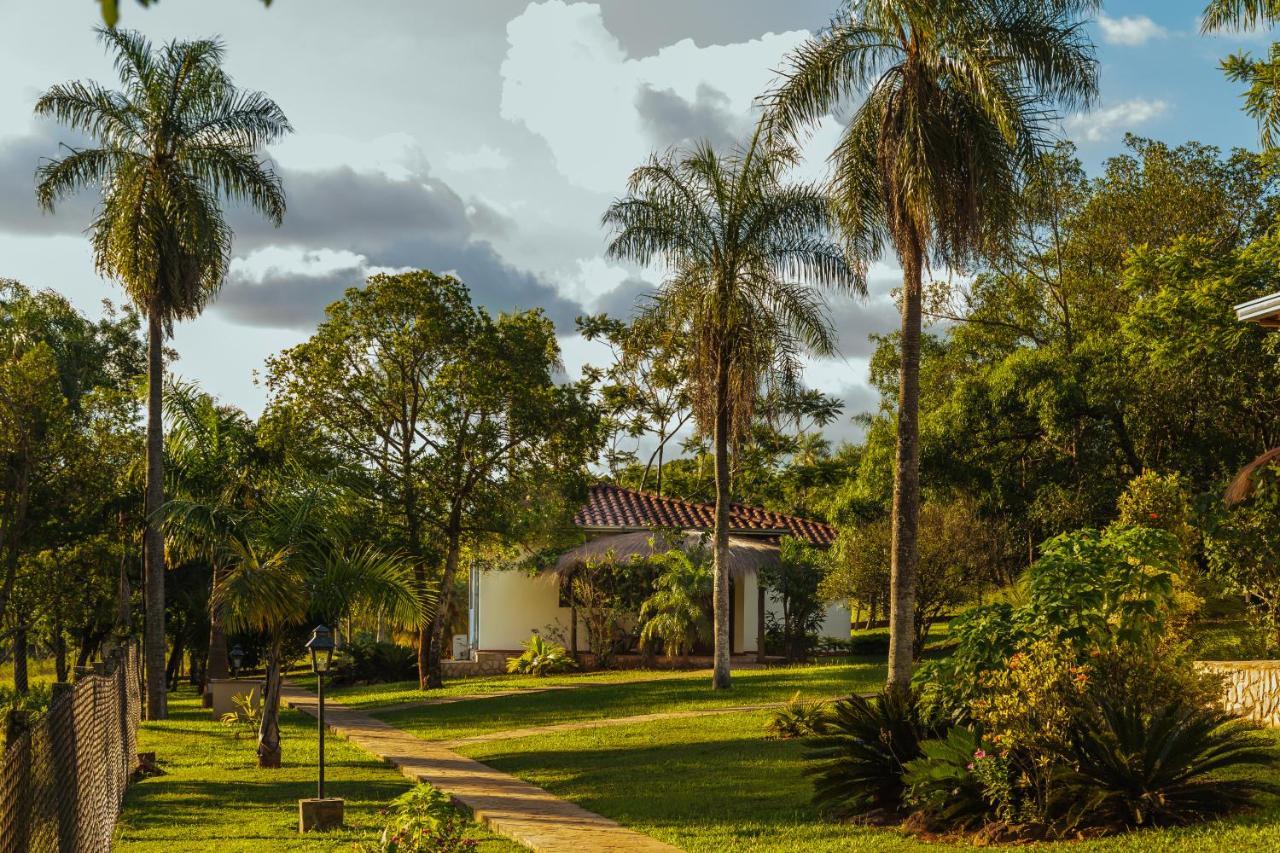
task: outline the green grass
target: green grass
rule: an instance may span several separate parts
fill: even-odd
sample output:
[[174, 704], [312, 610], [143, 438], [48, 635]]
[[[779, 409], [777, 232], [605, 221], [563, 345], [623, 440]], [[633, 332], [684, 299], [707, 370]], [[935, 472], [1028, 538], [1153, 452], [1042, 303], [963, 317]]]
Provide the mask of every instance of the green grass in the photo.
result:
[[[764, 740], [765, 711], [569, 732], [468, 745], [460, 751], [642, 832], [696, 853], [731, 851], [775, 851], [779, 853], [860, 853], [937, 850], [951, 845], [927, 844], [896, 831], [830, 823], [820, 820], [809, 803], [811, 785], [802, 774], [803, 741]], [[1093, 853], [1138, 853], [1144, 851], [1280, 850], [1280, 800], [1271, 797], [1256, 812], [1231, 819], [1183, 829], [1145, 832], [1094, 841], [1039, 846], [1034, 848]], [[1269, 735], [1280, 744], [1280, 732]]]
[[[297, 800], [316, 795], [317, 738], [314, 720], [290, 709], [280, 711], [285, 766], [276, 770], [257, 769], [252, 735], [236, 740], [232, 732], [215, 722], [193, 693], [186, 690], [170, 696], [170, 719], [142, 724], [139, 751], [155, 751], [164, 775], [141, 780], [129, 789], [116, 833], [113, 851], [173, 851], [354, 850], [356, 843], [375, 840], [382, 826], [377, 810], [412, 784], [392, 767], [335, 736], [326, 739], [327, 795], [345, 798], [345, 830], [299, 836]], [[525, 849], [476, 827], [471, 832], [484, 853], [502, 853]]]
[[[28, 681], [30, 686], [53, 683], [56, 679], [55, 664], [53, 658], [30, 658], [28, 662]], [[12, 661], [7, 661], [0, 666], [0, 688], [11, 688], [13, 684], [13, 668]]]
[[375, 713], [381, 719], [427, 740], [448, 740], [524, 727], [647, 714], [783, 702], [797, 692], [808, 698], [824, 698], [879, 689], [885, 676], [885, 665], [878, 660], [844, 665], [813, 665], [744, 670], [733, 673], [733, 688], [727, 691], [711, 691], [709, 671], [677, 673], [659, 673], [640, 683], [618, 683], [611, 673], [582, 679], [592, 685], [572, 690], [501, 697]]

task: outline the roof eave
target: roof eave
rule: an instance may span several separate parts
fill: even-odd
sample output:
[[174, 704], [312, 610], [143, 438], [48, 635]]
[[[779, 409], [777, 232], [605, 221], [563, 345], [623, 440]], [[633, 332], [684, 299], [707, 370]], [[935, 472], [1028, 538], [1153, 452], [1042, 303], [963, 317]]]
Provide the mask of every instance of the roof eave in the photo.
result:
[[1234, 309], [1238, 320], [1242, 322], [1252, 322], [1267, 328], [1280, 328], [1280, 291], [1235, 305]]

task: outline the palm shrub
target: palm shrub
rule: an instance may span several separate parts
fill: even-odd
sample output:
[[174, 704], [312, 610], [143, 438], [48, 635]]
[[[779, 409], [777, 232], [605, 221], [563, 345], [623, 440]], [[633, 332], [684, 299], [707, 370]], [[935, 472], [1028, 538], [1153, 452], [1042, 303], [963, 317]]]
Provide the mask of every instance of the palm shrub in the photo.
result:
[[641, 648], [647, 652], [660, 643], [669, 660], [676, 656], [687, 657], [697, 642], [708, 638], [711, 632], [709, 608], [712, 592], [712, 570], [701, 553], [690, 554], [681, 549], [675, 549], [653, 559], [662, 569], [654, 583], [654, 592], [642, 602], [639, 613], [643, 624], [640, 635]]
[[918, 809], [935, 825], [947, 828], [971, 829], [983, 823], [996, 814], [996, 801], [991, 795], [1007, 784], [1009, 777], [1008, 765], [998, 753], [987, 751], [981, 738], [973, 728], [957, 726], [950, 729], [944, 738], [926, 741], [921, 744], [921, 756], [904, 764], [904, 804]]
[[1222, 777], [1221, 772], [1274, 767], [1278, 757], [1267, 741], [1251, 733], [1253, 727], [1225, 712], [1175, 701], [1149, 710], [1123, 697], [1116, 701], [1104, 696], [1098, 698], [1097, 713], [1078, 716], [1071, 732], [1070, 745], [1063, 757], [1072, 766], [1058, 786], [1059, 820], [1063, 827], [1090, 826], [1113, 830], [1192, 823], [1251, 805], [1258, 794], [1280, 792], [1280, 786], [1258, 779]]
[[767, 737], [779, 739], [791, 739], [820, 733], [824, 730], [826, 713], [828, 702], [824, 700], [803, 699], [798, 690], [782, 707], [778, 709], [766, 724], [765, 728]]
[[508, 660], [507, 671], [514, 674], [524, 674], [542, 677], [547, 675], [569, 671], [576, 668], [577, 664], [563, 646], [550, 641], [535, 633], [523, 644], [524, 652], [519, 657]]
[[823, 730], [804, 755], [809, 765], [804, 772], [814, 778], [814, 804], [825, 818], [842, 819], [874, 813], [895, 814], [901, 811], [905, 787], [903, 777], [905, 764], [921, 756], [921, 743], [941, 734], [941, 729], [924, 721], [918, 697], [914, 692], [888, 691], [869, 699], [854, 695], [833, 704], [823, 724]]

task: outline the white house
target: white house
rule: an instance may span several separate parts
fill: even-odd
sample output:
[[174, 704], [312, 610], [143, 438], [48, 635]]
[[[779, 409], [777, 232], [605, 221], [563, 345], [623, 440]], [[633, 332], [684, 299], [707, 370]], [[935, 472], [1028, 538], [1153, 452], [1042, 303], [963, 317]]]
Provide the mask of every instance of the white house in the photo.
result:
[[[574, 515], [574, 523], [589, 536], [587, 543], [564, 554], [554, 566], [534, 575], [523, 569], [473, 570], [470, 579], [470, 649], [474, 659], [500, 659], [520, 649], [532, 632], [551, 628], [570, 634], [574, 612], [562, 589], [564, 576], [588, 559], [612, 553], [616, 560], [695, 542], [713, 528], [714, 506], [601, 484], [591, 487], [586, 504]], [[756, 654], [765, 611], [781, 616], [781, 604], [770, 595], [759, 596], [757, 569], [778, 560], [778, 539], [789, 535], [818, 547], [827, 548], [835, 539], [835, 529], [823, 523], [736, 504], [730, 508], [731, 642], [733, 654]], [[851, 630], [851, 613], [846, 603], [830, 604], [819, 633], [825, 637], [848, 640]], [[576, 636], [585, 638], [585, 627], [579, 618]]]

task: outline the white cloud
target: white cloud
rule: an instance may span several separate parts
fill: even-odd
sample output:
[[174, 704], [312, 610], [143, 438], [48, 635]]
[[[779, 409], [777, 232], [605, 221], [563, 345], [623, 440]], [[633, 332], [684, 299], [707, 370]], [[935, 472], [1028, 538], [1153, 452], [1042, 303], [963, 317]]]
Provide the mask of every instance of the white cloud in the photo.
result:
[[1129, 131], [1139, 125], [1164, 115], [1168, 109], [1168, 104], [1163, 100], [1149, 100], [1141, 98], [1134, 98], [1110, 106], [1068, 118], [1065, 123], [1066, 132], [1074, 139], [1092, 142], [1098, 142], [1108, 138], [1116, 131]]
[[510, 165], [510, 158], [500, 150], [488, 144], [483, 144], [473, 151], [449, 154], [445, 160], [446, 167], [454, 171], [462, 172], [483, 171], [503, 171]]
[[1150, 40], [1167, 36], [1167, 31], [1149, 17], [1142, 15], [1113, 18], [1102, 12], [1097, 20], [1102, 30], [1104, 41], [1110, 44], [1129, 46], [1139, 46]]
[[616, 36], [606, 29], [599, 5], [550, 0], [531, 4], [507, 25], [508, 49], [501, 68], [502, 83], [501, 116], [524, 126], [547, 142], [559, 171], [577, 186], [608, 193], [620, 192], [629, 172], [649, 154], [653, 145], [636, 104], [646, 89], [673, 93], [693, 106], [712, 89], [727, 111], [748, 121], [755, 97], [766, 88], [785, 54], [807, 36], [808, 32], [769, 33], [747, 42], [699, 47], [688, 38], [641, 59], [630, 59]]

